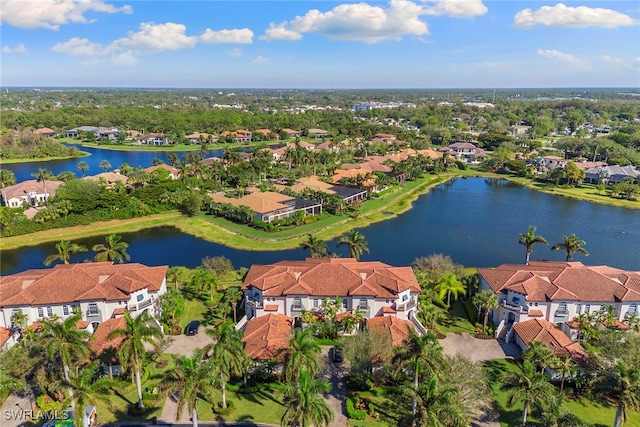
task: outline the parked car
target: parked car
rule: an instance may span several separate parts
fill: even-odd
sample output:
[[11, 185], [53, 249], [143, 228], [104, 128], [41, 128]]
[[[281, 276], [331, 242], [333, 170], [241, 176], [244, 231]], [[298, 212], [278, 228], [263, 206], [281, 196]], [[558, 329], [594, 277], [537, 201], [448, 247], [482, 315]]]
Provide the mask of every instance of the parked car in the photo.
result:
[[197, 335], [200, 322], [196, 320], [192, 320], [187, 326], [186, 329], [185, 334], [189, 336]]
[[335, 363], [342, 363], [343, 359], [342, 348], [337, 346], [332, 347], [331, 355], [332, 361]]

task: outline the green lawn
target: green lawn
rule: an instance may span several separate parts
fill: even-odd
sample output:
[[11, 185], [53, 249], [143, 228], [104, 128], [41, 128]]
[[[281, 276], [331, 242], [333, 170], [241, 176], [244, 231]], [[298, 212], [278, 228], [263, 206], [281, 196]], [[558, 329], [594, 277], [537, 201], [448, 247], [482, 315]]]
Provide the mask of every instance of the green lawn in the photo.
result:
[[207, 308], [201, 300], [194, 298], [192, 299], [185, 299], [185, 308], [180, 320], [181, 327], [184, 329], [191, 320], [198, 320], [203, 321]]
[[[266, 390], [252, 393], [235, 393], [227, 391], [226, 395], [227, 401], [233, 401], [234, 409], [232, 413], [224, 417], [213, 413], [211, 404], [201, 399], [198, 406], [198, 417], [200, 421], [219, 421], [217, 422], [231, 421], [256, 422], [272, 424], [280, 424], [280, 418], [284, 410], [277, 393]], [[217, 403], [221, 400], [221, 395], [217, 393], [213, 396]]]
[[437, 322], [437, 328], [442, 334], [453, 333], [468, 333], [473, 335], [475, 331], [475, 327], [471, 322], [468, 317], [461, 302], [457, 299], [452, 305], [445, 318], [439, 322]]

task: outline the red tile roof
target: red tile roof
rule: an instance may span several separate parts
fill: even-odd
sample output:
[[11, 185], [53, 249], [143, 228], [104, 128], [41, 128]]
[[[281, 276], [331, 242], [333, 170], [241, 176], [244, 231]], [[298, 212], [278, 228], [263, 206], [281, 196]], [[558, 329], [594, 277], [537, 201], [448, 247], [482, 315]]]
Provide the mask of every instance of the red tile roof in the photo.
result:
[[92, 300], [119, 301], [128, 300], [131, 293], [145, 288], [153, 293], [159, 290], [165, 278], [168, 266], [149, 267], [138, 263], [128, 264], [114, 264], [110, 262], [77, 264], [57, 265], [51, 269], [30, 270], [8, 276], [0, 276], [0, 307], [27, 305], [37, 305], [60, 304]]
[[604, 302], [640, 301], [640, 271], [627, 271], [605, 266], [590, 267], [578, 262], [563, 262], [533, 261], [528, 265], [504, 264], [496, 268], [479, 268], [478, 272], [496, 293], [510, 290], [526, 295], [528, 301], [545, 301], [558, 300]]
[[544, 317], [544, 315], [542, 311], [541, 310], [537, 310], [533, 309], [535, 310], [529, 310], [528, 316], [531, 317]]
[[112, 318], [100, 323], [93, 335], [92, 339], [89, 343], [90, 348], [94, 354], [98, 355], [107, 348], [112, 347], [118, 350], [124, 338], [120, 337], [109, 340], [106, 338], [113, 330], [120, 329], [125, 329], [126, 323], [126, 317], [119, 317], [117, 318]]
[[583, 365], [586, 363], [588, 356], [587, 352], [578, 342], [574, 342], [558, 328], [554, 324], [543, 319], [533, 319], [523, 322], [519, 322], [514, 325], [515, 332], [527, 347], [531, 342], [535, 340], [544, 342], [554, 353], [558, 357], [570, 356], [574, 362]]
[[392, 316], [378, 316], [368, 320], [368, 326], [370, 330], [389, 334], [391, 338], [391, 342], [394, 347], [402, 344], [404, 340], [410, 336], [410, 330], [415, 330], [414, 326], [411, 322]]
[[11, 330], [3, 327], [0, 327], [0, 347], [6, 343], [8, 341], [12, 334]]
[[37, 194], [44, 194], [44, 190], [46, 185], [46, 191], [51, 198], [56, 194], [57, 190], [63, 183], [62, 181], [56, 181], [46, 180], [43, 182], [35, 180], [28, 180], [6, 187], [2, 191], [2, 197], [5, 202], [13, 198], [19, 198], [25, 196], [30, 192], [34, 192]]
[[288, 348], [292, 325], [293, 320], [285, 315], [271, 313], [266, 315], [251, 319], [246, 326], [243, 339], [245, 353], [255, 360], [266, 360], [275, 358], [278, 354], [280, 350]]
[[276, 304], [266, 304], [264, 310], [265, 311], [270, 311], [277, 312], [278, 310], [278, 305]]
[[327, 297], [344, 296], [371, 296], [385, 298], [396, 298], [398, 293], [407, 290], [414, 292], [420, 292], [420, 287], [411, 267], [393, 267], [378, 261], [359, 262], [352, 258], [308, 258], [304, 261], [283, 261], [270, 265], [253, 265], [248, 272], [243, 284], [243, 289], [248, 289], [252, 286], [263, 291], [263, 296], [308, 295]]

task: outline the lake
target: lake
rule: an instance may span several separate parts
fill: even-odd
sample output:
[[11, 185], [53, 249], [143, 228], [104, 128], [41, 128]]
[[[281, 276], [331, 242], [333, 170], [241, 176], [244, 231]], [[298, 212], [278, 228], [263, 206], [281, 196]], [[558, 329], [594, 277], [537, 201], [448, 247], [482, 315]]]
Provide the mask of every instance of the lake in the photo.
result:
[[[456, 262], [466, 266], [489, 267], [505, 263], [524, 263], [525, 248], [518, 243], [519, 234], [525, 232], [530, 225], [537, 226], [537, 234], [546, 238], [550, 245], [535, 244], [531, 260], [564, 260], [564, 251], [551, 251], [549, 246], [562, 241], [562, 236], [573, 233], [586, 242], [585, 248], [591, 255], [576, 254], [574, 260], [590, 265], [607, 265], [629, 270], [640, 270], [640, 211], [595, 204], [535, 191], [505, 180], [478, 178], [458, 178], [436, 187], [415, 201], [412, 209], [404, 214], [359, 230], [368, 240], [370, 253], [362, 255], [362, 260], [379, 260], [392, 265], [410, 265], [415, 258], [436, 253], [446, 253]], [[281, 251], [251, 251], [237, 250], [186, 235], [171, 227], [159, 227], [134, 233], [124, 233], [121, 238], [130, 244], [131, 261], [151, 265], [183, 265], [191, 268], [197, 266], [205, 256], [224, 256], [230, 259], [235, 267], [248, 267], [255, 263], [265, 264], [285, 259], [304, 259], [309, 253], [300, 249]], [[32, 268], [43, 268], [43, 259], [55, 252], [54, 243], [2, 252], [0, 267], [4, 275]], [[329, 251], [348, 256], [346, 247], [336, 248], [336, 239], [328, 243]], [[89, 247], [103, 241], [104, 237], [95, 237], [76, 241]], [[72, 262], [80, 262], [93, 256], [92, 252], [73, 257]]]
[[[91, 147], [83, 147], [78, 145], [66, 144], [68, 146], [72, 146], [90, 154], [81, 158], [20, 163], [7, 164], [3, 164], [1, 168], [13, 171], [17, 182], [33, 179], [31, 174], [37, 172], [39, 168], [47, 169], [56, 175], [64, 171], [71, 171], [80, 177], [82, 172], [76, 168], [79, 162], [86, 162], [89, 168], [85, 175], [95, 175], [104, 171], [99, 165], [104, 160], [108, 161], [111, 165], [111, 169], [120, 167], [124, 162], [133, 167], [141, 167], [146, 168], [151, 166], [155, 157], [168, 164], [168, 156], [172, 153], [176, 154], [180, 159], [188, 152], [168, 151], [132, 151], [110, 150]], [[220, 150], [212, 150], [206, 157], [222, 157], [222, 151]]]

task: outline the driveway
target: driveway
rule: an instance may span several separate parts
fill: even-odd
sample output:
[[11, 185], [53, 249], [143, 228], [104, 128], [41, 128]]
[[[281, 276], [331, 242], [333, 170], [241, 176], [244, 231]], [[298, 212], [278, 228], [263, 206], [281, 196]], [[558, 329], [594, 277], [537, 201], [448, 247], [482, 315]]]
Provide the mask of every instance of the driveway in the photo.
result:
[[494, 339], [484, 340], [475, 338], [466, 333], [448, 333], [446, 338], [440, 341], [446, 355], [453, 356], [460, 354], [475, 362], [480, 362], [488, 360], [520, 356], [521, 350], [514, 344], [508, 344]]
[[347, 370], [346, 364], [334, 364], [330, 359], [330, 346], [323, 346], [321, 349], [321, 368], [320, 377], [329, 381], [332, 386], [331, 392], [323, 395], [325, 399], [334, 412], [334, 421], [328, 427], [343, 427], [347, 426], [347, 420], [345, 403], [346, 401], [346, 390], [345, 377]]
[[197, 335], [189, 336], [183, 334], [179, 335], [169, 336], [166, 338], [169, 343], [164, 352], [173, 354], [191, 356], [194, 350], [216, 342], [210, 336], [205, 333], [205, 328], [202, 324], [198, 330]]

